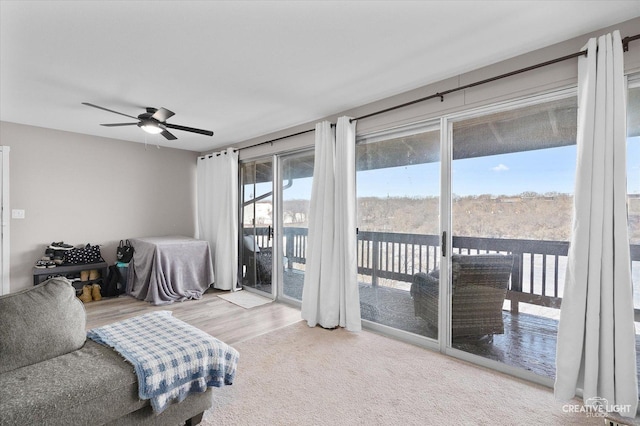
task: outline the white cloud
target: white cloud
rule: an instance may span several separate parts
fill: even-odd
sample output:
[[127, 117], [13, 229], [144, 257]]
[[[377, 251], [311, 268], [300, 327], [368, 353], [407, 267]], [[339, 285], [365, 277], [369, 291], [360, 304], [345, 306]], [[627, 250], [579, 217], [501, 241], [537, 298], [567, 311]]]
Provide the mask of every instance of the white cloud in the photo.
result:
[[500, 165], [491, 168], [491, 170], [497, 172], [508, 171], [509, 169], [510, 168], [503, 164], [498, 164]]

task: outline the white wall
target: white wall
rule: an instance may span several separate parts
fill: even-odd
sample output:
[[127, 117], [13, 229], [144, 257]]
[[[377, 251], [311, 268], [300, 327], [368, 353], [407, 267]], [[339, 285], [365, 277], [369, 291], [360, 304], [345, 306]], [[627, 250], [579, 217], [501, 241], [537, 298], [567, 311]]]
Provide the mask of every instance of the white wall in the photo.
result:
[[120, 239], [149, 236], [174, 235], [195, 236], [195, 200], [196, 152], [166, 148], [158, 149], [154, 146], [122, 141], [5, 122], [0, 122], [0, 144], [11, 148], [10, 180], [11, 209], [25, 209], [25, 219], [11, 219], [11, 263], [10, 267], [11, 293], [32, 286], [32, 268], [50, 242], [61, 241], [75, 245], [90, 243], [101, 245], [103, 257], [112, 265], [115, 261], [115, 249]]

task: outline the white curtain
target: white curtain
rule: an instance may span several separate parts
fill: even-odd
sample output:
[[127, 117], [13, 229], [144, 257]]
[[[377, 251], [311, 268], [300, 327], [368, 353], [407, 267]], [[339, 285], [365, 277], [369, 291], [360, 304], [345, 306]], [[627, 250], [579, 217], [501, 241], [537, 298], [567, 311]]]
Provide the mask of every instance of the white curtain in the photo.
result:
[[302, 299], [302, 317], [311, 327], [319, 325], [325, 328], [343, 327], [351, 331], [360, 331], [361, 327], [356, 256], [357, 244], [356, 237], [355, 152], [355, 122], [351, 122], [350, 117], [339, 117], [335, 136], [329, 121], [316, 124], [315, 159], [310, 208], [307, 260]]
[[588, 404], [596, 397], [606, 399], [609, 411], [619, 411], [621, 415], [635, 416], [638, 400], [633, 299], [628, 232], [626, 198], [626, 87], [623, 72], [623, 55], [620, 34], [616, 32], [588, 41], [586, 57], [580, 57], [578, 67], [578, 110], [577, 163], [573, 226], [558, 334], [555, 393], [559, 399], [568, 400], [574, 396], [576, 388], [583, 388], [583, 400]]
[[208, 241], [210, 246], [214, 273], [214, 287], [218, 289], [235, 291], [237, 287], [238, 263], [238, 154], [230, 148], [225, 151], [204, 156], [198, 158], [197, 167], [197, 238]]

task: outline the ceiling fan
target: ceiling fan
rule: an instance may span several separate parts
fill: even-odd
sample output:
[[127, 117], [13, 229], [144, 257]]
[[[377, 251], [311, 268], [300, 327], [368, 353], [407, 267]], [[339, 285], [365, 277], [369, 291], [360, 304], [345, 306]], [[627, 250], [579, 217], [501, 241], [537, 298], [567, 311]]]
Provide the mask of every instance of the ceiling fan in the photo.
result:
[[209, 136], [214, 136], [212, 131], [193, 128], [169, 123], [165, 121], [176, 113], [162, 107], [158, 109], [149, 107], [146, 108], [146, 112], [141, 114], [136, 117], [126, 114], [108, 109], [94, 104], [83, 102], [82, 104], [138, 120], [138, 122], [126, 123], [100, 124], [103, 126], [111, 127], [136, 125], [148, 133], [153, 134], [160, 134], [169, 140], [175, 140], [178, 138], [171, 133], [166, 129], [173, 129], [196, 133]]

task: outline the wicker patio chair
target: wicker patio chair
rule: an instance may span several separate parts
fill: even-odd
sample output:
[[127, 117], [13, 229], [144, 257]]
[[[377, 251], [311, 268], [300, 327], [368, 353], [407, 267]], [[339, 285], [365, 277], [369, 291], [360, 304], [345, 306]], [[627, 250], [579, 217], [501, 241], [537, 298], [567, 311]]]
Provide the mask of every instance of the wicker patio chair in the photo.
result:
[[[502, 307], [505, 299], [513, 263], [513, 256], [497, 254], [475, 255], [464, 255], [454, 254], [452, 258], [452, 338], [475, 337], [490, 336], [504, 333], [504, 326], [502, 314]], [[438, 319], [439, 279], [437, 270], [428, 274], [420, 273], [414, 275], [411, 292], [414, 301], [415, 315], [421, 317], [432, 327], [438, 329]]]
[[246, 268], [244, 283], [251, 285], [261, 284], [270, 286], [272, 278], [272, 247], [259, 247], [253, 236], [244, 236], [243, 241], [243, 264]]

